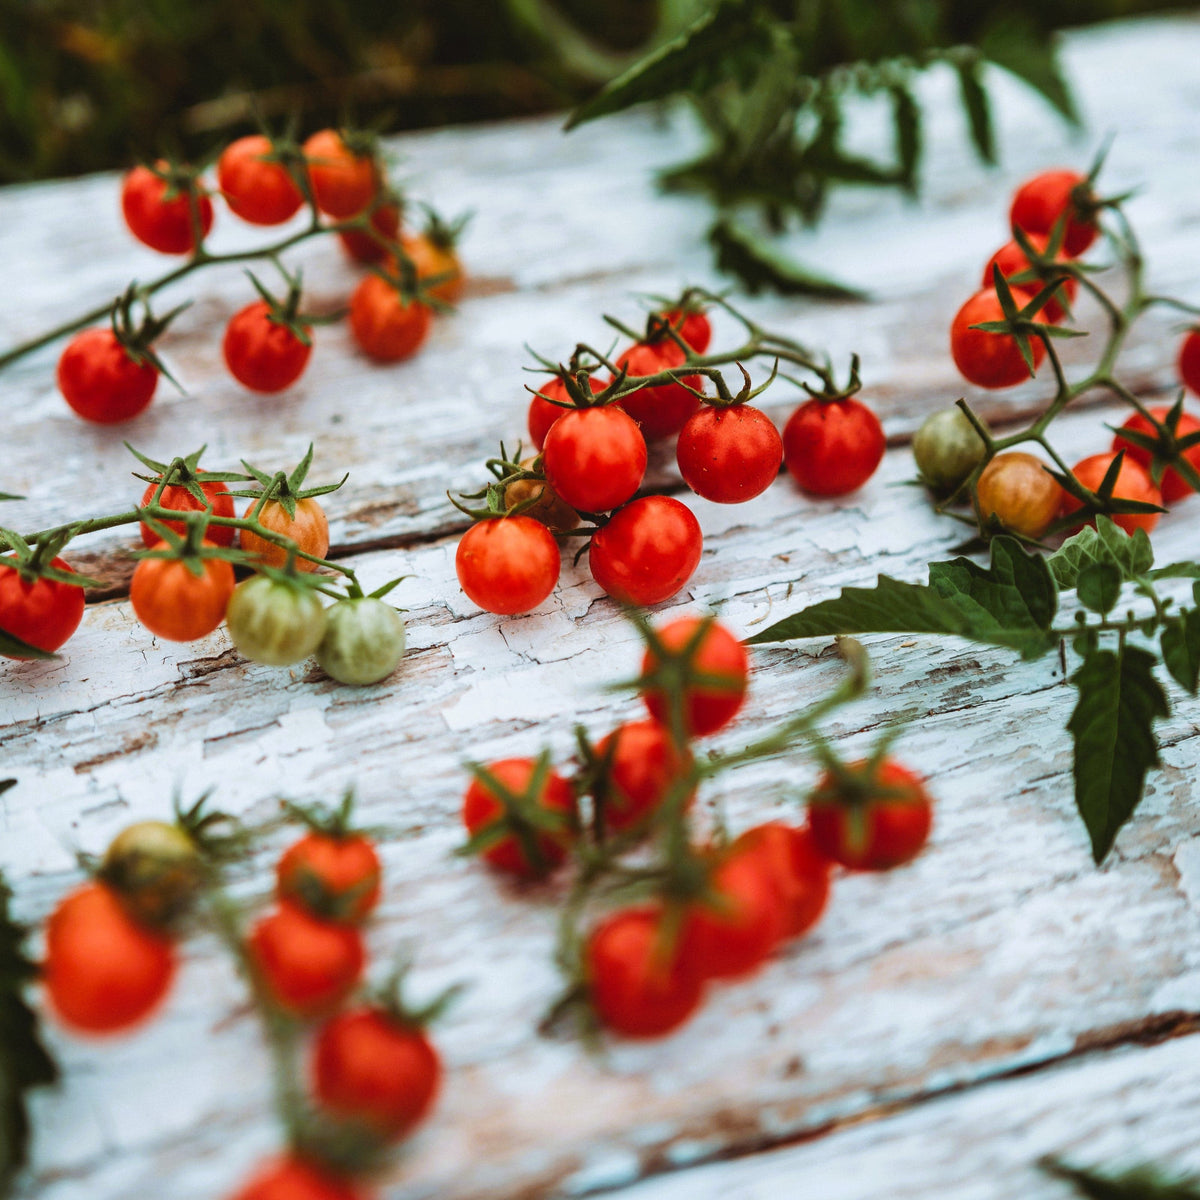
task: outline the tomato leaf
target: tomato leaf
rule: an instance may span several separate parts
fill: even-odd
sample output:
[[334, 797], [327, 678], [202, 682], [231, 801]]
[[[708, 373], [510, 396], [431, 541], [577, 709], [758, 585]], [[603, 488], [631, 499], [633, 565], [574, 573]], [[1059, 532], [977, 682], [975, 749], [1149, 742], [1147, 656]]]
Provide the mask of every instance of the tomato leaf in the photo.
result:
[[1200, 1177], [1170, 1179], [1152, 1167], [1141, 1167], [1119, 1175], [1110, 1175], [1093, 1169], [1073, 1167], [1053, 1160], [1045, 1160], [1039, 1165], [1049, 1174], [1071, 1184], [1080, 1195], [1091, 1200], [1200, 1200]]
[[1193, 587], [1194, 598], [1198, 607], [1183, 611], [1165, 624], [1160, 637], [1160, 647], [1164, 663], [1172, 677], [1191, 695], [1196, 695], [1200, 682], [1200, 582]]
[[60, 656], [31, 645], [12, 634], [0, 629], [0, 657], [23, 659], [49, 660]]
[[773, 251], [766, 242], [757, 239], [741, 226], [728, 219], [721, 219], [709, 230], [709, 240], [716, 252], [716, 264], [719, 270], [735, 275], [749, 293], [756, 294], [768, 288], [785, 295], [807, 295], [838, 299], [866, 300], [866, 293], [830, 278], [808, 270]]
[[1122, 573], [1118, 567], [1109, 563], [1095, 563], [1085, 566], [1079, 573], [1076, 584], [1079, 601], [1084, 607], [1103, 615], [1111, 611], [1119, 598], [1122, 584]]
[[[1144, 530], [1138, 528], [1132, 537], [1106, 516], [1101, 515], [1096, 518], [1096, 527], [1087, 526], [1068, 540], [1047, 560], [1049, 568], [1059, 586], [1063, 588], [1075, 588], [1080, 574], [1086, 567], [1097, 564], [1109, 565], [1118, 569], [1125, 582], [1147, 574], [1153, 564], [1153, 553], [1150, 541]], [[1150, 577], [1155, 577], [1160, 573], [1154, 572]]]
[[1103, 862], [1121, 826], [1128, 820], [1142, 797], [1146, 773], [1159, 762], [1158, 744], [1152, 727], [1155, 720], [1170, 713], [1166, 695], [1152, 673], [1157, 658], [1146, 650], [1126, 644], [1117, 650], [1090, 647], [1079, 670], [1069, 679], [1080, 695], [1067, 727], [1075, 742], [1074, 767], [1076, 805], [1089, 831], [1095, 863]]
[[980, 78], [980, 59], [974, 55], [958, 57], [955, 64], [959, 79], [960, 91], [967, 117], [973, 143], [980, 158], [990, 165], [996, 162], [994, 135], [989, 101]]
[[917, 171], [921, 155], [922, 143], [921, 117], [920, 110], [909, 88], [903, 84], [896, 84], [891, 89], [898, 180], [907, 192], [915, 195], [917, 188]]
[[980, 47], [985, 57], [1036, 90], [1071, 124], [1080, 125], [1080, 117], [1070, 90], [1059, 68], [1055, 54], [1055, 42], [1026, 19], [1014, 15], [1000, 20], [985, 33], [980, 42]]

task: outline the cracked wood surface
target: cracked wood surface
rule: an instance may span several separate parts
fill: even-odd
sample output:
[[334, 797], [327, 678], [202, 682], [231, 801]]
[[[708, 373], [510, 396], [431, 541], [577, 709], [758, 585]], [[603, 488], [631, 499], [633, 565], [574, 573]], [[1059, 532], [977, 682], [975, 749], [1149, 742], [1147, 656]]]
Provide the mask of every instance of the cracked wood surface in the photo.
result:
[[[476, 288], [413, 363], [385, 371], [353, 357], [340, 330], [323, 330], [305, 384], [278, 400], [252, 400], [219, 375], [215, 330], [245, 298], [236, 272], [193, 278], [196, 305], [167, 349], [191, 395], [163, 398], [128, 431], [92, 430], [62, 411], [45, 352], [7, 374], [13, 441], [0, 485], [30, 496], [3, 516], [19, 528], [117, 507], [130, 495], [123, 435], [155, 455], [209, 445], [213, 466], [243, 455], [275, 467], [317, 441], [317, 473], [352, 472], [329, 506], [336, 543], [369, 586], [400, 573], [412, 648], [399, 673], [378, 689], [343, 689], [306, 667], [282, 672], [241, 662], [222, 631], [187, 647], [157, 643], [136, 625], [123, 598], [92, 605], [61, 662], [5, 665], [0, 687], [5, 772], [21, 782], [0, 798], [0, 857], [23, 919], [38, 921], [76, 878], [75, 850], [98, 851], [129, 820], [164, 814], [171, 789], [217, 786], [221, 807], [258, 819], [271, 817], [278, 796], [330, 799], [355, 782], [366, 823], [384, 826], [385, 902], [369, 936], [377, 963], [415, 943], [420, 986], [471, 985], [437, 1034], [450, 1071], [441, 1107], [382, 1188], [389, 1198], [538, 1197], [628, 1188], [628, 1200], [799, 1192], [815, 1195], [1063, 1196], [1029, 1167], [1038, 1154], [1181, 1153], [1183, 1118], [1200, 1104], [1192, 1031], [1200, 1011], [1199, 862], [1190, 798], [1200, 751], [1194, 706], [1183, 702], [1163, 728], [1164, 763], [1105, 870], [1094, 870], [1072, 802], [1066, 719], [1074, 701], [1054, 659], [1025, 664], [1003, 651], [894, 635], [869, 639], [877, 683], [829, 731], [851, 753], [897, 715], [909, 718], [901, 753], [930, 777], [939, 805], [933, 847], [911, 867], [883, 878], [840, 878], [827, 919], [751, 984], [717, 990], [689, 1028], [656, 1046], [613, 1045], [601, 1058], [533, 1031], [558, 986], [550, 961], [557, 887], [520, 891], [453, 857], [464, 760], [533, 752], [546, 741], [567, 758], [574, 717], [599, 735], [637, 705], [601, 689], [636, 663], [633, 635], [582, 568], [566, 567], [558, 592], [532, 616], [503, 620], [475, 611], [453, 584], [454, 515], [443, 496], [523, 422], [521, 341], [562, 354], [580, 337], [601, 338], [600, 311], [630, 312], [630, 291], [664, 291], [693, 280], [704, 211], [690, 201], [652, 199], [646, 165], [675, 160], [685, 135], [635, 117], [563, 140], [549, 121], [410, 137], [399, 144], [442, 204], [479, 209], [465, 252]], [[35, 1160], [20, 1189], [26, 1200], [98, 1199], [219, 1197], [277, 1140], [268, 1112], [266, 1057], [228, 961], [206, 939], [195, 941], [165, 1013], [142, 1034], [113, 1046], [53, 1035], [65, 1085], [35, 1099]], [[844, 198], [817, 236], [796, 242], [810, 262], [877, 291], [871, 306], [759, 301], [755, 313], [835, 355], [862, 352], [866, 391], [897, 440], [962, 390], [945, 353], [944, 328], [1002, 233], [1010, 187], [1034, 167], [1086, 156], [1025, 93], [1002, 87], [1002, 174], [970, 165], [953, 107], [935, 115], [927, 201], [919, 208], [877, 195]], [[705, 556], [692, 584], [664, 612], [712, 607], [742, 633], [882, 571], [914, 581], [962, 535], [908, 487], [909, 452], [895, 447], [867, 489], [839, 503], [805, 501], [783, 480], [757, 501], [731, 509], [692, 500], [705, 533]], [[1200, 203], [1194, 195], [1196, 22], [1173, 19], [1074, 35], [1066, 59], [1094, 129], [1116, 128], [1110, 185], [1149, 184], [1132, 208], [1158, 289], [1200, 301]], [[63, 274], [91, 300], [154, 268], [118, 230], [112, 176], [0, 193], [0, 259], [23, 284], [0, 295], [0, 326], [11, 341], [60, 316]], [[843, 669], [824, 642], [758, 650], [751, 704], [726, 744], [738, 744], [833, 686]], [[730, 775], [714, 793], [735, 827], [788, 810], [814, 775], [802, 756], [783, 756]], [[1126, 355], [1124, 375], [1148, 393], [1171, 384], [1170, 321], [1143, 333]], [[1117, 410], [1099, 405], [1062, 420], [1059, 445], [1070, 458], [1103, 449]], [[334, 304], [352, 278], [331, 247], [301, 255], [319, 299]], [[1196, 556], [1188, 504], [1154, 535], [1160, 562]], [[277, 837], [241, 873], [239, 892], [265, 898]], [[94, 541], [119, 593], [124, 536]], [[1029, 408], [1037, 385], [983, 400], [994, 414]], [[74, 472], [66, 486], [39, 475], [50, 463]]]

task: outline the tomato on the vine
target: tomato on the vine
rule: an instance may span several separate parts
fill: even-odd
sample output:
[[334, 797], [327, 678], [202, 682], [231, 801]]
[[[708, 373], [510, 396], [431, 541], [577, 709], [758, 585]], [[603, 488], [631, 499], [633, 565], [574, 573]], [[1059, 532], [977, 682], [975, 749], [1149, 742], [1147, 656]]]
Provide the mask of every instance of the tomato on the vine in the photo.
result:
[[799, 407], [788, 420], [783, 432], [784, 460], [788, 470], [802, 490], [814, 496], [840, 496], [858, 489], [873, 475], [883, 457], [886, 441], [880, 422], [870, 408], [851, 397], [832, 400], [811, 399]]
[[[178, 189], [169, 199], [166, 194], [171, 186], [167, 178], [148, 167], [139, 165], [126, 174], [121, 191], [122, 212], [128, 228], [139, 241], [160, 253], [171, 254], [189, 254], [195, 250], [196, 241], [193, 225], [192, 205], [186, 192]], [[213, 204], [206, 191], [197, 184], [195, 215], [201, 237], [207, 236], [213, 224]], [[161, 160], [155, 164], [157, 171], [167, 172], [168, 164]]]
[[57, 383], [60, 391], [72, 409], [83, 418], [101, 424], [113, 424], [128, 420], [142, 412], [152, 400], [160, 372], [148, 358], [138, 361], [111, 328], [86, 329], [74, 337], [64, 349], [57, 366]]
[[338, 600], [326, 612], [326, 632], [316, 652], [318, 664], [331, 678], [342, 684], [363, 685], [377, 683], [393, 673], [404, 655], [406, 638], [404, 621], [396, 610], [380, 598], [365, 596]]
[[[554, 403], [571, 404], [572, 400], [562, 379], [556, 376], [538, 387], [539, 394], [532, 395], [528, 410], [527, 423], [531, 440], [539, 451], [543, 448], [546, 437], [551, 427], [569, 410]], [[594, 375], [588, 375], [588, 383], [593, 394], [603, 391], [606, 385]]]
[[304, 197], [288, 169], [280, 162], [272, 158], [274, 151], [270, 138], [260, 135], [248, 135], [234, 141], [221, 153], [217, 166], [218, 187], [233, 212], [247, 222], [259, 225], [275, 225], [286, 221], [298, 212], [304, 202]]
[[762, 493], [778, 475], [784, 456], [783, 440], [771, 419], [761, 410], [744, 403], [731, 406], [704, 406], [687, 420], [680, 433], [675, 454], [681, 475], [692, 491], [712, 502], [726, 504], [745, 502]]
[[336, 1015], [323, 1026], [315, 1040], [312, 1061], [313, 1092], [323, 1109], [337, 1118], [357, 1123], [390, 1142], [406, 1136], [430, 1111], [439, 1089], [442, 1070], [439, 1055], [421, 1028], [401, 1021], [383, 1008], [363, 1007]]
[[313, 1161], [292, 1155], [257, 1172], [230, 1200], [367, 1200], [367, 1195], [352, 1181]]
[[656, 720], [627, 721], [600, 741], [595, 748], [596, 758], [608, 768], [593, 784], [592, 792], [607, 832], [623, 832], [642, 823], [661, 805], [685, 770], [686, 758], [663, 726]]
[[[1192, 492], [1193, 488], [1173, 468], [1167, 468], [1162, 475], [1160, 486], [1163, 504], [1171, 504]], [[1112, 451], [1125, 450], [1127, 459], [1135, 461], [1149, 471], [1154, 457], [1150, 451], [1126, 439], [1118, 431], [1113, 441]], [[1127, 419], [1120, 428], [1155, 438], [1159, 437], [1157, 428], [1139, 412]], [[1182, 412], [1174, 431], [1174, 438], [1181, 439], [1200, 431], [1200, 420], [1191, 414]], [[1200, 442], [1183, 451], [1183, 457], [1195, 469], [1200, 471]], [[1149, 410], [1154, 419], [1166, 425], [1170, 410], [1167, 406], [1157, 406]]]
[[660, 315], [674, 328], [682, 340], [698, 354], [703, 354], [711, 342], [712, 333], [710, 321], [704, 310], [698, 307], [689, 307], [685, 310], [671, 308]]
[[[1010, 241], [994, 254], [985, 267], [981, 285], [984, 290], [994, 287], [993, 265], [999, 266], [1002, 275], [1007, 281], [1013, 276], [1032, 270], [1030, 261], [1016, 239]], [[1040, 311], [1041, 318], [1050, 323], [1058, 323], [1066, 316], [1067, 308], [1074, 303], [1077, 292], [1077, 281], [1073, 278], [1066, 278]], [[1032, 296], [1043, 286], [1039, 280], [1035, 279], [1014, 286]], [[1044, 235], [1030, 234], [1028, 239], [1040, 253], [1044, 252], [1048, 239]], [[1067, 261], [1069, 257], [1061, 248], [1055, 261]], [[1061, 301], [1065, 297], [1066, 305]]]
[[301, 661], [315, 652], [326, 631], [325, 610], [316, 591], [310, 588], [261, 575], [257, 575], [238, 584], [228, 602], [225, 618], [231, 641], [244, 657], [254, 662], [272, 666], [287, 666]]
[[998, 454], [986, 466], [980, 476], [976, 489], [980, 514], [985, 521], [994, 516], [1009, 530], [1028, 538], [1039, 539], [1059, 513], [1064, 492], [1042, 461], [1031, 454], [1017, 451]]
[[487, 611], [502, 615], [511, 615], [530, 611], [542, 603], [554, 589], [561, 569], [561, 557], [558, 545], [547, 527], [531, 517], [517, 515], [481, 520], [471, 527], [459, 542], [455, 561], [457, 577], [467, 597]]
[[284, 852], [277, 865], [277, 893], [280, 899], [298, 905], [318, 919], [356, 924], [364, 920], [377, 904], [381, 889], [381, 865], [372, 841], [365, 834], [350, 832], [343, 834], [311, 830]]
[[593, 577], [606, 593], [619, 601], [644, 606], [658, 604], [677, 594], [694, 574], [702, 554], [702, 533], [697, 519], [688, 507], [672, 497], [653, 495], [635, 499], [614, 513], [605, 525], [593, 534], [589, 547], [589, 566]]
[[1200, 329], [1194, 327], [1186, 336], [1181, 347], [1179, 361], [1179, 374], [1183, 383], [1193, 394], [1200, 395]]
[[130, 600], [136, 616], [150, 632], [165, 639], [184, 642], [194, 640], [213, 632], [224, 618], [235, 584], [232, 566], [226, 559], [201, 558], [202, 575], [195, 576], [185, 562], [175, 558], [143, 558], [135, 568], [130, 587]]
[[[700, 375], [688, 375], [680, 382], [671, 382], [643, 388], [621, 399], [617, 402], [638, 424], [645, 440], [665, 438], [678, 433], [690, 417], [697, 412], [701, 402], [699, 398], [687, 390], [684, 384], [698, 390], [703, 382]], [[630, 377], [654, 375], [683, 365], [686, 352], [675, 342], [669, 338], [650, 343], [637, 343], [624, 352], [616, 361], [616, 368], [625, 370]]]
[[465, 278], [459, 257], [453, 246], [441, 243], [426, 234], [404, 234], [400, 240], [401, 249], [413, 263], [419, 280], [425, 281], [440, 277], [446, 277], [428, 289], [429, 294], [449, 304], [457, 303], [464, 290]]
[[[710, 622], [697, 642], [697, 637], [702, 621], [695, 617], [681, 617], [656, 630], [656, 636], [667, 652], [677, 654], [694, 645], [690, 659], [691, 669], [707, 678], [688, 683], [683, 690], [683, 713], [686, 732], [692, 736], [703, 736], [717, 732], [732, 721], [743, 704], [748, 684], [749, 662], [745, 646], [726, 629], [716, 622]], [[642, 699], [653, 717], [670, 728], [670, 704], [667, 693], [658, 686], [648, 683], [642, 689]], [[661, 666], [655, 649], [648, 648], [643, 656], [642, 673], [646, 677]]]
[[371, 273], [360, 282], [351, 297], [349, 317], [351, 331], [359, 347], [370, 357], [381, 362], [400, 361], [414, 355], [427, 338], [432, 324], [432, 313], [428, 306], [416, 300], [405, 303], [394, 286], [382, 278]]
[[[1121, 463], [1111, 498], [1139, 501], [1161, 506], [1163, 498], [1161, 492], [1152, 482], [1146, 468], [1127, 454]], [[1095, 493], [1116, 456], [1112, 451], [1087, 457], [1073, 467], [1072, 474], [1078, 482]], [[1110, 513], [1114, 523], [1131, 536], [1138, 527], [1148, 534], [1156, 527], [1161, 514], [1156, 512]], [[1064, 517], [1081, 509], [1080, 501], [1063, 489], [1060, 512]], [[1083, 524], [1094, 524], [1094, 518], [1088, 517]]]
[[204, 864], [198, 844], [181, 824], [147, 819], [125, 827], [108, 845], [99, 876], [117, 892], [125, 908], [136, 921], [154, 928], [162, 928], [186, 911], [196, 897], [204, 878]]
[[[286, 536], [296, 543], [298, 551], [322, 558], [328, 554], [330, 543], [328, 519], [321, 505], [312, 496], [295, 500], [295, 517], [290, 516], [282, 503], [274, 499], [266, 501], [259, 510], [256, 519], [266, 530]], [[262, 564], [272, 567], [284, 567], [288, 556], [287, 548], [265, 538], [253, 530], [242, 530], [240, 547], [248, 553], [255, 555]], [[301, 571], [314, 571], [317, 564], [298, 555], [293, 560], [295, 568]], [[247, 519], [255, 508], [258, 501], [251, 500], [244, 515]]]
[[230, 320], [224, 335], [222, 347], [224, 360], [231, 374], [246, 387], [262, 393], [275, 393], [292, 385], [305, 370], [312, 352], [311, 327], [302, 326], [310, 341], [306, 344], [287, 323], [275, 319], [269, 304], [261, 300], [244, 307]]
[[[0, 630], [34, 647], [49, 652], [57, 651], [79, 627], [85, 607], [84, 588], [40, 577], [27, 581], [22, 578], [15, 557], [0, 558]], [[55, 557], [50, 565], [59, 570], [71, 573], [72, 569], [63, 558]]]
[[324, 129], [314, 133], [304, 142], [303, 147], [313, 199], [319, 210], [328, 216], [339, 220], [353, 217], [368, 207], [378, 191], [380, 181], [377, 160], [369, 153], [359, 153], [345, 142], [341, 134], [333, 129]]
[[780, 821], [772, 821], [750, 828], [737, 838], [732, 847], [733, 852], [757, 857], [765, 874], [775, 887], [784, 927], [784, 937], [799, 937], [815, 924], [823, 912], [829, 896], [829, 861], [817, 848], [810, 830]]
[[1064, 212], [1068, 213], [1062, 247], [1065, 254], [1073, 258], [1083, 253], [1093, 242], [1099, 231], [1093, 216], [1083, 214], [1072, 197], [1075, 189], [1088, 186], [1086, 177], [1072, 170], [1060, 169], [1043, 172], [1026, 181], [1014, 194], [1009, 223], [1029, 234], [1049, 236]]
[[922, 480], [937, 496], [947, 496], [953, 493], [980, 464], [986, 453], [986, 445], [965, 413], [956, 406], [934, 412], [925, 419], [913, 437], [912, 450]]
[[[338, 237], [347, 254], [355, 261], [365, 264], [380, 263], [393, 252], [391, 248], [364, 230], [358, 229], [339, 230]], [[390, 243], [397, 243], [401, 221], [400, 208], [395, 204], [382, 204], [370, 215], [369, 226]]]
[[[139, 507], [145, 508], [153, 502], [163, 508], [185, 513], [204, 511], [206, 506], [183, 484], [171, 484], [164, 487], [156, 503], [154, 497], [159, 483], [151, 482], [143, 493]], [[231, 519], [235, 516], [234, 502], [225, 483], [220, 481], [198, 480], [200, 489], [207, 499], [212, 516]], [[237, 529], [231, 526], [209, 525], [205, 531], [205, 539], [213, 545], [230, 547], [237, 536]], [[143, 544], [148, 547], [160, 545], [163, 539], [146, 522], [140, 522], [139, 527]], [[187, 529], [183, 522], [165, 520], [160, 523], [182, 537]]]
[[647, 463], [646, 443], [636, 422], [621, 408], [609, 405], [565, 411], [546, 436], [543, 452], [543, 469], [558, 495], [575, 510], [591, 513], [606, 512], [624, 503], [632, 497], [643, 480]]
[[588, 936], [584, 949], [584, 975], [593, 1011], [602, 1025], [621, 1036], [643, 1038], [663, 1036], [683, 1025], [701, 1005], [705, 983], [680, 957], [677, 947], [671, 944], [662, 908], [655, 904], [616, 911], [600, 921]]
[[175, 973], [176, 955], [171, 940], [133, 921], [112, 889], [101, 883], [90, 881], [63, 898], [48, 920], [42, 978], [55, 1013], [70, 1027], [88, 1034], [107, 1034], [129, 1029], [149, 1016], [165, 997]]
[[[575, 529], [580, 523], [579, 515], [557, 495], [549, 481], [543, 478], [516, 478], [507, 483], [504, 489], [504, 510], [510, 513], [519, 505], [526, 505], [519, 514], [533, 518], [543, 524], [553, 533], [564, 533]], [[536, 455], [520, 461], [521, 470], [533, 471], [536, 465]]]
[[[1005, 315], [998, 294], [991, 289], [978, 292], [964, 303], [953, 320], [950, 332], [951, 354], [960, 373], [970, 382], [982, 388], [996, 389], [1014, 386], [1032, 377], [1013, 335], [970, 328], [974, 325], [1005, 320]], [[1031, 336], [1029, 342], [1035, 368], [1040, 364], [1047, 350], [1039, 337]], [[1024, 306], [1030, 298], [1029, 294], [1018, 289], [1011, 292], [1017, 305]]]
[[882, 870], [900, 865], [914, 858], [927, 841], [932, 824], [932, 801], [919, 776], [888, 757], [871, 768], [864, 759], [844, 766], [845, 779], [830, 771], [824, 772], [808, 801], [809, 822], [814, 842], [821, 853], [851, 869]]

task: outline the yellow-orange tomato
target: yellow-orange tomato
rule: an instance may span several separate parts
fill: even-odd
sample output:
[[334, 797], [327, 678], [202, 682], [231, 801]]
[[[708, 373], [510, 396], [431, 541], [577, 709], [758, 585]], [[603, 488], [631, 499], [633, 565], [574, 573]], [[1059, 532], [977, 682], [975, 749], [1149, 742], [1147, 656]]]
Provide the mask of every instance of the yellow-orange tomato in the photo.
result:
[[[327, 555], [330, 543], [328, 521], [323, 509], [315, 499], [309, 497], [296, 501], [295, 519], [290, 518], [282, 504], [274, 500], [266, 501], [256, 519], [268, 530], [287, 536], [295, 541], [300, 551], [323, 558]], [[258, 556], [266, 566], [284, 567], [287, 557], [287, 550], [251, 531], [243, 530], [241, 540], [242, 549]], [[298, 556], [294, 561], [298, 571], [313, 571], [317, 564]], [[253, 500], [244, 515], [248, 518], [254, 506]]]
[[976, 487], [980, 512], [984, 519], [995, 515], [1006, 528], [1029, 538], [1040, 538], [1058, 514], [1064, 493], [1057, 481], [1049, 474], [1041, 460], [1023, 451], [998, 454], [983, 471]]
[[429, 294], [451, 304], [456, 303], [461, 297], [465, 282], [459, 257], [453, 247], [441, 244], [424, 235], [405, 234], [401, 238], [401, 247], [413, 262], [420, 281], [446, 275], [451, 276], [429, 289]]
[[150, 632], [169, 640], [190, 642], [216, 630], [224, 618], [235, 584], [233, 569], [227, 560], [207, 558], [202, 560], [203, 573], [197, 577], [180, 559], [146, 558], [138, 563], [131, 582], [130, 601], [139, 620]]
[[356, 288], [351, 298], [349, 318], [351, 331], [357, 343], [368, 356], [382, 362], [398, 361], [410, 357], [419, 349], [428, 335], [432, 317], [430, 307], [415, 301], [405, 304], [396, 289], [379, 276], [373, 274], [365, 277]]
[[[1162, 504], [1161, 492], [1152, 482], [1145, 468], [1127, 455], [1122, 462], [1112, 494], [1113, 498], [1140, 501], [1158, 505]], [[1086, 488], [1094, 492], [1098, 489], [1116, 455], [1110, 452], [1089, 456], [1075, 465], [1071, 473]], [[1131, 536], [1138, 527], [1150, 534], [1159, 521], [1160, 513], [1111, 514], [1113, 522]], [[1077, 499], [1064, 491], [1061, 502], [1061, 511], [1064, 516], [1082, 507]], [[1093, 519], [1079, 524], [1094, 524]]]

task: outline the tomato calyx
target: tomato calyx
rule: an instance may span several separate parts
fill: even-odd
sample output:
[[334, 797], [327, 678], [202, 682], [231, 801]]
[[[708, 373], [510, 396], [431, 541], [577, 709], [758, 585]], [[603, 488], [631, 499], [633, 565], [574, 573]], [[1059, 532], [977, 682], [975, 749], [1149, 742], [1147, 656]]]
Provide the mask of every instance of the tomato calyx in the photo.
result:
[[[349, 477], [347, 472], [335, 483], [305, 488], [303, 485], [311, 465], [315, 446], [310, 443], [304, 456], [291, 472], [277, 471], [271, 474], [242, 459], [242, 465], [250, 478], [259, 487], [230, 491], [233, 496], [253, 499], [255, 503], [246, 514], [246, 519], [255, 520], [268, 501], [278, 503], [292, 522], [296, 519], [297, 503], [302, 500], [328, 494], [340, 489]], [[246, 476], [231, 474], [226, 478], [246, 482]], [[204, 478], [215, 479], [221, 476], [206, 474]]]
[[1050, 339], [1084, 337], [1086, 333], [1035, 319], [1048, 302], [1058, 299], [1061, 280], [1044, 283], [1038, 291], [1031, 296], [1019, 289], [1016, 297], [997, 263], [992, 266], [992, 284], [1004, 315], [1003, 319], [972, 324], [968, 328], [988, 333], [1009, 335], [1013, 340], [1032, 378], [1035, 374], [1037, 364], [1030, 338], [1039, 337], [1050, 350]]
[[[422, 236], [435, 247], [446, 252], [454, 252], [467, 226], [474, 217], [474, 210], [467, 210], [451, 220], [447, 220], [432, 206], [422, 201], [419, 206], [425, 214], [425, 222], [421, 231]], [[450, 273], [437, 278], [431, 277], [429, 282], [433, 287], [454, 277]]]
[[270, 321], [288, 330], [296, 340], [306, 347], [312, 347], [312, 325], [317, 324], [330, 324], [341, 319], [344, 313], [328, 314], [300, 314], [300, 304], [302, 293], [300, 268], [293, 274], [279, 267], [287, 286], [285, 298], [281, 300], [266, 287], [251, 270], [244, 272], [267, 307], [267, 316]]
[[195, 165], [180, 162], [169, 156], [141, 164], [148, 171], [167, 185], [161, 196], [161, 202], [167, 204], [181, 197], [186, 199], [193, 243], [192, 257], [201, 260], [208, 257], [204, 248], [205, 226], [201, 214], [201, 201], [209, 196], [208, 189], [202, 184], [201, 177], [204, 171], [212, 163], [205, 161]]
[[412, 1030], [423, 1030], [440, 1020], [466, 991], [465, 985], [460, 983], [447, 986], [423, 1003], [414, 1002], [408, 995], [409, 981], [414, 965], [414, 957], [405, 951], [399, 957], [391, 972], [380, 986], [367, 992], [364, 998], [367, 1003], [400, 1028]]
[[1178, 432], [1184, 413], [1185, 389], [1180, 389], [1176, 402], [1160, 421], [1151, 410], [1139, 405], [1137, 411], [1144, 421], [1152, 427], [1153, 433], [1144, 432], [1125, 425], [1118, 428], [1106, 426], [1121, 439], [1149, 453], [1149, 461], [1144, 464], [1154, 485], [1161, 488], [1167, 470], [1173, 470], [1195, 490], [1200, 490], [1200, 473], [1186, 455], [1187, 451], [1200, 445], [1200, 430], [1180, 436]]
[[1079, 502], [1079, 507], [1064, 514], [1050, 527], [1051, 531], [1074, 527], [1084, 520], [1099, 515], [1114, 516], [1122, 514], [1161, 514], [1167, 511], [1161, 504], [1118, 497], [1114, 493], [1125, 460], [1126, 450], [1120, 449], [1115, 452], [1100, 482], [1094, 491], [1083, 485], [1073, 473], [1065, 473], [1045, 468], [1064, 490]]
[[[155, 317], [152, 312], [148, 294], [131, 282], [124, 292], [114, 301], [110, 311], [110, 323], [113, 335], [136, 366], [148, 364], [170, 381], [180, 392], [184, 390], [167, 368], [152, 347], [152, 343], [164, 333], [177, 316], [191, 306], [192, 300], [185, 301], [161, 317]], [[134, 305], [140, 305], [142, 310], [141, 320], [134, 319]]]
[[[458, 498], [447, 492], [448, 497], [455, 508], [477, 521], [527, 514], [545, 525], [556, 535], [569, 533], [577, 529], [582, 519], [597, 527], [604, 519], [598, 514], [580, 513], [560, 498], [545, 475], [540, 455], [522, 457], [522, 447], [519, 441], [512, 457], [501, 442], [499, 456], [486, 460], [485, 467], [495, 478], [476, 492], [459, 494]], [[468, 501], [483, 501], [482, 507], [469, 505]]]

